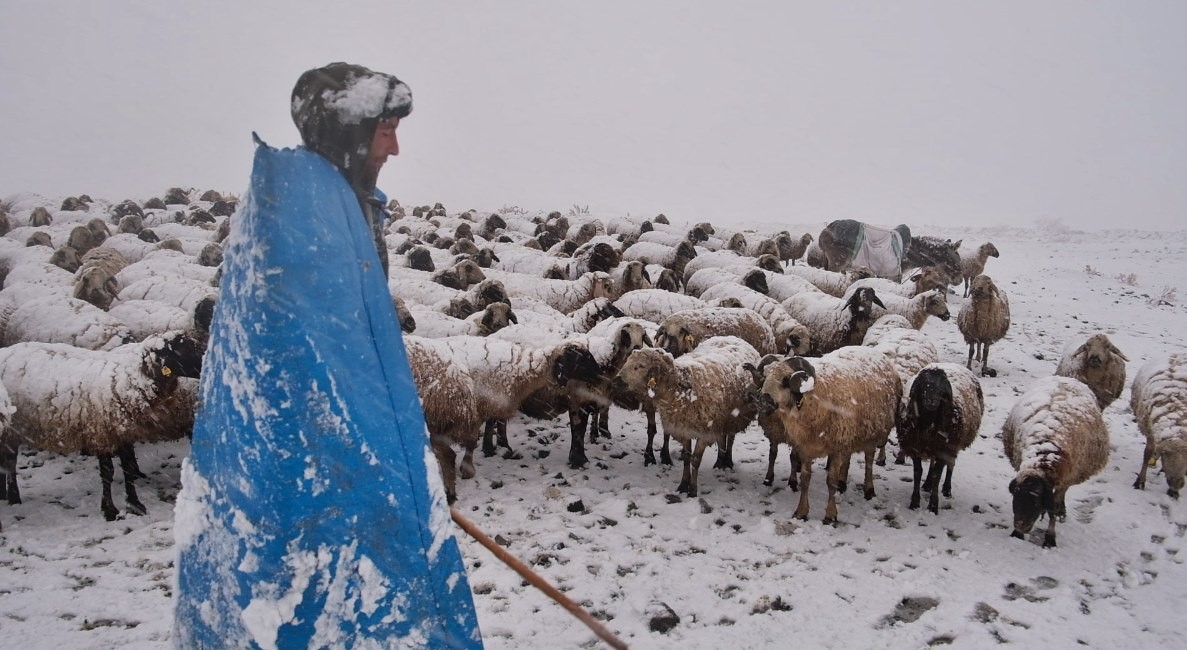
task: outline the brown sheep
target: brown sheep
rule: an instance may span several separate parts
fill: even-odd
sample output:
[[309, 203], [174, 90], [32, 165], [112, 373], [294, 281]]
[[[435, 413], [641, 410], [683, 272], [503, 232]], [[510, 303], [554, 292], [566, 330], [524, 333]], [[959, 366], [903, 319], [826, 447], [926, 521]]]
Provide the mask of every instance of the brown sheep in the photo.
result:
[[997, 371], [988, 367], [988, 355], [990, 345], [1003, 338], [1008, 330], [1010, 323], [1010, 313], [1008, 299], [1005, 293], [999, 289], [989, 276], [979, 275], [972, 281], [970, 298], [963, 303], [957, 317], [957, 325], [969, 347], [969, 354], [966, 366], [971, 370], [974, 358], [981, 364], [981, 376], [996, 377]]

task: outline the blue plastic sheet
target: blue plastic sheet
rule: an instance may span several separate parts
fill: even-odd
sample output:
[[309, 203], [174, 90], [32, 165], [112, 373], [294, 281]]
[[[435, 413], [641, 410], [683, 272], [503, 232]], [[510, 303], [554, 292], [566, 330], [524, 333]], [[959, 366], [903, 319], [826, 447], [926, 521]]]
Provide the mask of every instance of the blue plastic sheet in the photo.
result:
[[202, 400], [177, 506], [178, 587], [174, 642], [182, 648], [407, 647], [482, 648], [472, 599], [386, 281], [371, 234], [355, 196], [335, 166], [305, 148], [277, 150], [260, 143], [257, 147], [250, 189], [232, 224], [210, 344], [201, 379]]

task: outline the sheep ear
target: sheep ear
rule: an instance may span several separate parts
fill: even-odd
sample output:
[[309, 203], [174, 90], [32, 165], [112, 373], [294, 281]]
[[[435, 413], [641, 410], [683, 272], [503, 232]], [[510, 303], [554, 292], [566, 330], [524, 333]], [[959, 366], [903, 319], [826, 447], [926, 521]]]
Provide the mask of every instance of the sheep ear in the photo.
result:
[[953, 250], [959, 249], [961, 245], [963, 240], [957, 240], [956, 242], [952, 243], [951, 247], [952, 246]]
[[516, 324], [518, 324], [518, 320], [516, 316], [513, 311], [508, 310], [508, 318], [509, 322]]
[[655, 344], [650, 336], [645, 332], [642, 340], [646, 347], [655, 347]]
[[1110, 344], [1110, 351], [1124, 361], [1129, 361], [1125, 354], [1120, 351], [1116, 346]]
[[1073, 354], [1071, 358], [1076, 358], [1084, 356], [1087, 351], [1087, 342], [1078, 347]]
[[492, 326], [492, 312], [488, 309], [486, 309], [481, 319], [481, 323], [482, 327], [489, 331]]

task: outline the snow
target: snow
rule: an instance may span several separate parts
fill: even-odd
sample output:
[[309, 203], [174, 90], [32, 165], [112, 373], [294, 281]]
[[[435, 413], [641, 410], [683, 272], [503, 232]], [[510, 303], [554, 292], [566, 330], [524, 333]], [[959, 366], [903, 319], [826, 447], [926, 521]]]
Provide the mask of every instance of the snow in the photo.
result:
[[[1111, 438], [1109, 463], [1098, 475], [1067, 492], [1068, 520], [1059, 524], [1059, 547], [1042, 549], [1042, 525], [1026, 540], [1011, 539], [1010, 468], [999, 438], [1002, 424], [1022, 393], [1053, 372], [1067, 342], [1101, 330], [1127, 355], [1130, 378], [1146, 363], [1184, 349], [1187, 232], [1110, 231], [1087, 234], [1063, 229], [959, 229], [919, 225], [919, 233], [995, 243], [1002, 257], [989, 259], [985, 271], [1010, 295], [1013, 323], [990, 353], [999, 376], [980, 379], [987, 405], [979, 437], [957, 462], [951, 499], [941, 499], [940, 515], [909, 509], [910, 466], [876, 467], [876, 497], [865, 502], [856, 486], [862, 460], [854, 459], [849, 491], [839, 497], [840, 524], [824, 527], [819, 509], [808, 522], [791, 519], [797, 497], [782, 481], [763, 487], [768, 445], [756, 424], [737, 436], [733, 471], [701, 466], [698, 499], [675, 495], [681, 467], [643, 465], [644, 416], [612, 408], [611, 439], [585, 445], [591, 463], [579, 472], [566, 467], [567, 421], [510, 420], [507, 431], [523, 459], [477, 458], [477, 477], [458, 481], [458, 509], [635, 648], [783, 647], [794, 641], [811, 648], [918, 647], [949, 642], [955, 647], [1180, 647], [1187, 646], [1180, 609], [1187, 582], [1187, 505], [1167, 497], [1165, 476], [1151, 471], [1145, 491], [1132, 489], [1145, 444], [1130, 411], [1128, 390], [1103, 412]], [[185, 464], [188, 442], [138, 445], [145, 516], [105, 522], [99, 509], [95, 458], [23, 450], [17, 462], [24, 504], [0, 504], [0, 623], [6, 647], [164, 648], [170, 644], [177, 539], [188, 540], [209, 518], [177, 500], [181, 480], [191, 489], [202, 481]], [[459, 537], [487, 648], [601, 647], [589, 630], [463, 534]], [[290, 607], [283, 594], [259, 589], [251, 628], [263, 646]], [[923, 329], [944, 362], [964, 364], [969, 352], [954, 323], [929, 319]], [[506, 357], [469, 350], [466, 364], [540, 362], [540, 356], [508, 348]], [[649, 630], [650, 615], [670, 608], [680, 620], [666, 633]], [[342, 595], [366, 604], [386, 578], [374, 574], [359, 593]], [[333, 561], [358, 563], [360, 572], [370, 576], [366, 557], [350, 557], [348, 539]], [[823, 504], [825, 483], [820, 477], [809, 486], [813, 504]], [[293, 558], [315, 580], [320, 557]], [[453, 528], [448, 522], [434, 522], [435, 535]], [[784, 451], [776, 472], [789, 470]], [[819, 231], [817, 224], [790, 229]]]

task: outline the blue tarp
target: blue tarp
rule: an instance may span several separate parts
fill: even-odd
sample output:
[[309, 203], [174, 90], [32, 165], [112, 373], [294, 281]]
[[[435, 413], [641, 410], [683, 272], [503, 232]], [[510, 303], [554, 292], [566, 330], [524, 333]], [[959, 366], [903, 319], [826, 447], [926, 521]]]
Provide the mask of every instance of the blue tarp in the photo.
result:
[[354, 194], [334, 165], [305, 148], [277, 150], [260, 143], [256, 151], [250, 189], [232, 224], [210, 344], [201, 379], [201, 402], [177, 507], [178, 586], [174, 641], [181, 648], [276, 647], [482, 647], [474, 607], [387, 284], [370, 231]]

